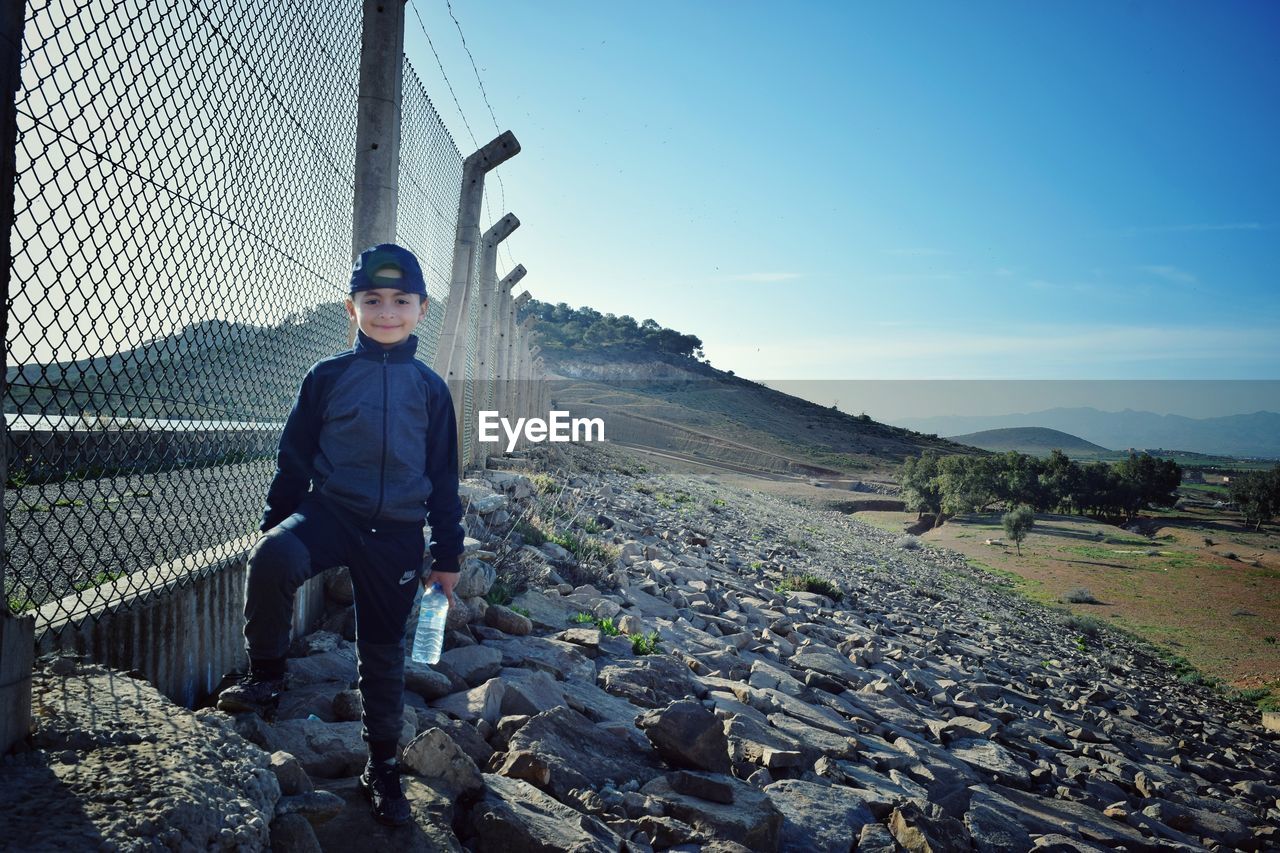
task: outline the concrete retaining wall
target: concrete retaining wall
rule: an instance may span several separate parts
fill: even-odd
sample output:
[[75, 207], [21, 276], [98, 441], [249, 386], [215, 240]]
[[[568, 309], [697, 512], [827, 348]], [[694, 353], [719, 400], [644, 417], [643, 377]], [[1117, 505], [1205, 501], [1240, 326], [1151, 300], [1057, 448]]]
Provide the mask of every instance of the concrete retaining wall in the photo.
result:
[[[72, 651], [119, 670], [141, 674], [171, 700], [188, 708], [207, 700], [227, 672], [244, 669], [243, 612], [247, 553], [258, 536], [254, 534], [197, 554], [120, 579], [98, 588], [100, 595], [89, 611], [76, 595], [43, 606], [36, 616], [37, 654], [42, 655], [58, 649]], [[300, 588], [295, 603], [293, 627], [296, 636], [313, 628], [324, 612], [323, 574]], [[155, 592], [143, 598], [131, 590], [155, 585]], [[185, 586], [170, 578], [197, 576]]]

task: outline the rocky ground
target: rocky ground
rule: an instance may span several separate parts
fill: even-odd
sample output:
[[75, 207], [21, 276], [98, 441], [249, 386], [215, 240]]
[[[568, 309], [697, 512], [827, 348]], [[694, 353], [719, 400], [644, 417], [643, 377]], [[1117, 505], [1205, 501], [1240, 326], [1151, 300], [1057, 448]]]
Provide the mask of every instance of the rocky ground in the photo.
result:
[[[29, 838], [23, 849], [69, 849], [55, 841], [72, 836], [91, 849], [471, 850], [1259, 850], [1280, 848], [1280, 737], [1260, 727], [1257, 711], [1180, 680], [1150, 649], [1088, 621], [1023, 601], [955, 554], [926, 548], [848, 518], [697, 478], [653, 473], [620, 454], [582, 447], [527, 462], [524, 470], [488, 471], [464, 483], [471, 548], [442, 661], [435, 667], [409, 666], [402, 758], [416, 822], [404, 829], [374, 825], [354, 783], [364, 757], [359, 731], [349, 583], [339, 573], [326, 585], [332, 605], [322, 630], [298, 641], [277, 720], [173, 708], [145, 683], [67, 659], [46, 661], [36, 679], [37, 749], [4, 760], [0, 839]], [[536, 547], [537, 531], [575, 535]], [[829, 595], [787, 587], [825, 587], [803, 575], [830, 581]], [[65, 837], [50, 815], [69, 816]]]

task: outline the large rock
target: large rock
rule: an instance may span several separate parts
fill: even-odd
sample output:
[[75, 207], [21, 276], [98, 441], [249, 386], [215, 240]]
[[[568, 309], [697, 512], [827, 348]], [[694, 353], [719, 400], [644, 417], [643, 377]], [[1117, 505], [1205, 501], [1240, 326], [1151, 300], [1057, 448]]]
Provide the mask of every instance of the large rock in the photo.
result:
[[778, 849], [783, 818], [782, 814], [765, 793], [729, 776], [720, 777], [733, 788], [733, 802], [729, 804], [715, 802], [677, 792], [666, 777], [659, 776], [641, 787], [641, 793], [656, 800], [662, 807], [665, 815], [684, 822], [710, 837], [735, 842], [752, 850], [773, 851]]
[[933, 804], [929, 804], [929, 810], [925, 811], [912, 800], [896, 808], [887, 824], [896, 841], [904, 848], [912, 853], [941, 853], [945, 851], [970, 850], [973, 842], [966, 828], [959, 820], [948, 816]]
[[1101, 813], [1084, 805], [1066, 800], [1048, 799], [1001, 786], [973, 786], [969, 809], [992, 810], [1018, 821], [1028, 833], [1043, 834], [1069, 832], [1087, 841], [1110, 847], [1128, 845], [1141, 849], [1145, 842], [1141, 833], [1122, 823], [1112, 820]]
[[564, 685], [568, 683], [556, 681], [549, 673], [539, 670], [508, 669], [501, 672], [505, 688], [501, 706], [501, 715], [534, 715], [566, 704]]
[[689, 697], [700, 698], [706, 695], [707, 689], [689, 669], [686, 665], [670, 655], [649, 655], [638, 658], [619, 662], [605, 666], [599, 671], [598, 682], [607, 692], [619, 696], [636, 705], [647, 708], [660, 708], [676, 700]]
[[229, 717], [214, 711], [191, 712], [172, 703], [148, 683], [100, 666], [60, 657], [58, 665], [46, 660], [37, 665], [31, 681], [35, 750], [7, 758], [0, 769], [0, 844], [24, 850], [145, 849], [163, 845], [174, 849], [265, 849], [280, 790], [267, 753], [237, 735]]
[[393, 850], [399, 853], [441, 853], [446, 850], [461, 853], [462, 849], [451, 827], [455, 812], [453, 799], [414, 775], [403, 775], [400, 784], [410, 805], [412, 824], [408, 827], [389, 827], [376, 822], [371, 816], [369, 803], [354, 777], [325, 781], [321, 786], [342, 798], [345, 807], [335, 818], [315, 827], [315, 833], [323, 850], [359, 853], [374, 853]]
[[523, 853], [560, 853], [567, 850], [576, 853], [618, 853], [623, 847], [623, 839], [601, 821], [558, 802], [525, 781], [485, 773], [486, 793], [470, 812], [470, 828], [475, 834], [474, 845], [477, 850], [516, 851]]
[[454, 691], [454, 683], [447, 675], [434, 669], [429, 665], [419, 663], [406, 656], [404, 668], [405, 672], [405, 689], [414, 693], [429, 701], [446, 696]]
[[575, 605], [558, 596], [549, 596], [534, 590], [528, 590], [515, 598], [511, 604], [529, 613], [529, 618], [535, 627], [549, 631], [558, 631], [564, 629], [579, 611]]
[[404, 767], [426, 780], [434, 787], [447, 793], [453, 797], [479, 792], [484, 784], [476, 764], [454, 741], [447, 733], [437, 727], [420, 733], [403, 749], [400, 760]]
[[[442, 653], [440, 662], [450, 669], [470, 687], [474, 687], [497, 675], [502, 665], [502, 652], [492, 647], [484, 645], [471, 645], [451, 649]], [[440, 697], [432, 696], [427, 698], [431, 699]]]
[[847, 657], [824, 645], [814, 644], [799, 648], [789, 661], [790, 665], [800, 671], [818, 672], [847, 682], [856, 689], [869, 681], [873, 680], [867, 672], [854, 665]]
[[361, 736], [362, 726], [360, 722], [326, 723], [314, 720], [286, 720], [264, 728], [266, 748], [272, 751], [283, 751], [294, 755], [310, 777], [334, 778], [358, 774], [363, 767], [367, 756], [367, 747]]
[[485, 624], [506, 634], [514, 636], [527, 636], [532, 632], [533, 622], [527, 617], [503, 605], [490, 605], [486, 610], [484, 616]]
[[485, 595], [492, 586], [496, 579], [496, 572], [493, 566], [482, 560], [474, 558], [467, 558], [459, 572], [458, 579], [454, 588], [454, 596], [460, 598], [468, 598]]
[[531, 636], [517, 639], [497, 640], [487, 640], [485, 644], [502, 652], [502, 666], [507, 667], [521, 667], [545, 670], [559, 680], [573, 680], [594, 683], [596, 678], [596, 664], [573, 644], [555, 640]]
[[846, 787], [820, 784], [801, 780], [787, 779], [765, 786], [764, 791], [784, 816], [781, 834], [781, 848], [785, 850], [822, 851], [832, 853], [848, 853], [851, 837], [860, 833], [862, 826], [876, 821], [860, 793]]
[[982, 739], [967, 738], [952, 741], [948, 748], [949, 752], [973, 768], [992, 774], [1000, 783], [1023, 789], [1030, 788], [1030, 775], [1028, 770], [1005, 748], [994, 742]]
[[678, 700], [659, 710], [652, 710], [640, 716], [636, 723], [666, 762], [675, 767], [683, 767], [717, 773], [728, 773], [730, 769], [728, 745], [722, 722], [698, 702], [691, 700]]
[[536, 714], [511, 737], [506, 758], [497, 772], [506, 776], [525, 779], [563, 799], [574, 788], [598, 788], [606, 783], [621, 787], [629, 782], [644, 783], [662, 771], [657, 756], [651, 749], [641, 748], [634, 740], [623, 738], [592, 723], [580, 714], [564, 706]]
[[483, 720], [490, 724], [495, 724], [501, 715], [502, 702], [505, 692], [505, 683], [501, 678], [495, 677], [474, 688], [438, 699], [431, 703], [432, 708], [440, 710], [461, 721], [471, 723], [477, 720]]

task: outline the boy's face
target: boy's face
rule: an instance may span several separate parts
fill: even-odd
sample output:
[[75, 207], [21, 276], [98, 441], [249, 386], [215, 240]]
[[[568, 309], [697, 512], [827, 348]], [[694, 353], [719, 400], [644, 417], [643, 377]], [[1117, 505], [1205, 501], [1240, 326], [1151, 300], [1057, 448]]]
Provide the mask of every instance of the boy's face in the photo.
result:
[[393, 288], [377, 288], [357, 292], [346, 300], [346, 308], [349, 316], [355, 319], [359, 328], [365, 335], [385, 348], [393, 347], [403, 342], [412, 334], [416, 324], [424, 318], [428, 309], [428, 300], [416, 294], [412, 294]]

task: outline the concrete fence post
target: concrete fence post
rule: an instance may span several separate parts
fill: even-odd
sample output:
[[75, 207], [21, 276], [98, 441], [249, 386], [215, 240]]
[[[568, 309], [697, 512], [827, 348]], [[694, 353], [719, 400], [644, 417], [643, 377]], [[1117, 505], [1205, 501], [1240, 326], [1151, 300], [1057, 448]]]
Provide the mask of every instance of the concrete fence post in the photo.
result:
[[497, 407], [505, 412], [508, 416], [515, 411], [511, 386], [510, 344], [511, 340], [511, 318], [513, 314], [512, 299], [512, 288], [525, 276], [526, 271], [523, 265], [518, 265], [503, 280], [499, 286], [498, 313], [499, 333], [496, 363], [500, 393]]
[[[0, 174], [0, 236], [4, 243], [4, 262], [0, 278], [3, 284], [3, 297], [0, 301], [0, 331], [7, 342], [9, 292], [11, 281], [12, 253], [11, 234], [14, 221], [17, 127], [16, 95], [19, 87], [25, 12], [25, 0], [5, 3], [0, 15]], [[31, 680], [34, 661], [34, 617], [11, 614], [7, 591], [0, 609], [0, 754], [6, 753], [31, 731]], [[7, 562], [6, 531], [7, 519], [2, 498], [4, 485], [7, 481], [7, 450], [0, 454], [0, 550], [0, 589], [7, 590], [4, 566]], [[7, 347], [0, 354], [0, 397], [7, 398]], [[4, 426], [4, 447], [9, 447], [7, 419]]]
[[532, 416], [532, 411], [530, 407], [528, 384], [526, 376], [527, 369], [528, 341], [529, 329], [533, 321], [532, 317], [527, 317], [516, 326], [513, 347], [512, 385], [513, 407], [521, 416]]
[[[363, 0], [363, 17], [358, 92], [353, 218], [353, 259], [369, 246], [396, 241], [401, 135], [401, 116], [404, 31], [404, 3], [381, 0]], [[348, 345], [354, 344], [357, 326], [353, 318], [348, 326]]]
[[465, 410], [464, 388], [468, 340], [463, 328], [468, 320], [471, 284], [481, 235], [479, 230], [485, 174], [520, 152], [520, 146], [513, 133], [507, 131], [464, 159], [449, 296], [442, 328], [432, 367], [448, 384], [456, 409], [459, 444], [459, 469], [464, 468], [464, 425], [468, 414]]
[[[479, 325], [475, 366], [475, 377], [483, 394], [476, 396], [476, 410], [494, 408], [500, 401], [497, 383], [499, 359], [497, 354], [501, 339], [500, 324], [501, 289], [497, 281], [496, 264], [498, 246], [520, 226], [518, 218], [509, 213], [484, 233], [481, 241]], [[474, 457], [477, 461], [482, 454], [476, 441]]]

